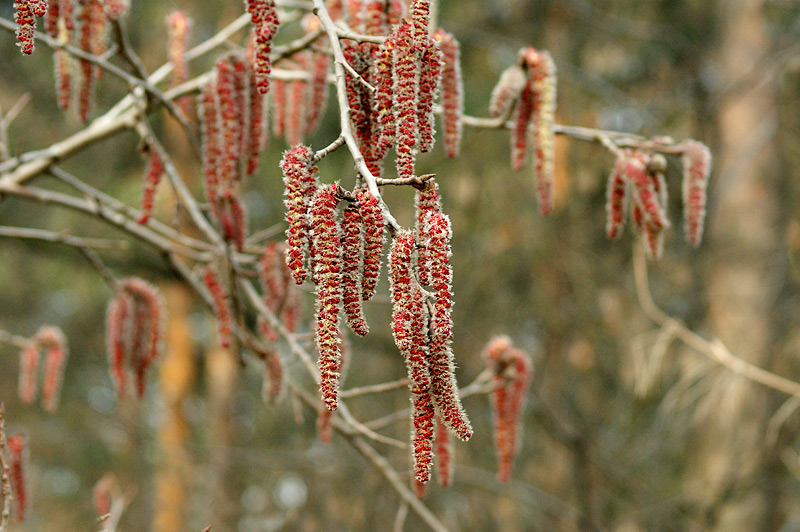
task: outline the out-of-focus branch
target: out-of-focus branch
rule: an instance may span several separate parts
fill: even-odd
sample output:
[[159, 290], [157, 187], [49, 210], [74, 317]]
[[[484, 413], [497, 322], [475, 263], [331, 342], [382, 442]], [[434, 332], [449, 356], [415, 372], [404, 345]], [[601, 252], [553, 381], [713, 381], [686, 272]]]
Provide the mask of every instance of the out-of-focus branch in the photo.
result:
[[3, 502], [2, 512], [0, 514], [0, 532], [6, 532], [8, 528], [8, 524], [10, 513], [10, 509], [12, 501], [12, 496], [9, 475], [9, 466], [7, 462], [5, 449], [6, 445], [5, 424], [5, 410], [4, 403], [0, 402], [0, 486], [2, 486]]
[[718, 339], [709, 341], [689, 329], [681, 322], [663, 312], [655, 303], [650, 292], [647, 271], [647, 261], [643, 245], [636, 245], [634, 249], [634, 255], [633, 262], [637, 296], [644, 313], [653, 321], [663, 327], [671, 326], [676, 337], [699, 353], [739, 375], [764, 386], [791, 396], [800, 397], [800, 383], [791, 380], [770, 372], [737, 357]]
[[114, 240], [90, 238], [79, 237], [71, 235], [65, 232], [56, 232], [37, 229], [18, 227], [4, 226], [0, 226], [0, 237], [58, 243], [74, 247], [104, 249], [113, 249], [122, 250], [130, 248], [129, 242], [122, 240]]
[[26, 348], [30, 342], [30, 340], [24, 337], [12, 334], [4, 330], [0, 329], [0, 343], [3, 343], [22, 349]]

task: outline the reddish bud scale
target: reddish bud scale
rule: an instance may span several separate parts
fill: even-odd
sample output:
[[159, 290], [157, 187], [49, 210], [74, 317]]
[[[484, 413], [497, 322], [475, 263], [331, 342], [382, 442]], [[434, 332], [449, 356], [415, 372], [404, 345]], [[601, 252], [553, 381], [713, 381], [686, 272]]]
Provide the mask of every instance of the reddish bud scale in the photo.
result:
[[612, 240], [616, 240], [621, 233], [624, 227], [627, 215], [628, 196], [627, 191], [628, 185], [620, 171], [619, 165], [615, 165], [608, 182], [608, 186], [606, 196], [606, 210], [607, 214], [606, 231], [607, 237]]
[[292, 270], [296, 284], [302, 284], [307, 275], [305, 260], [308, 253], [310, 244], [308, 223], [307, 218], [309, 202], [318, 185], [318, 181], [316, 177], [317, 168], [311, 165], [313, 151], [307, 146], [299, 145], [285, 152], [281, 165], [285, 185], [284, 202], [288, 227], [286, 231], [287, 243], [286, 260], [287, 266]]
[[264, 400], [269, 404], [274, 404], [279, 396], [283, 387], [283, 365], [280, 359], [278, 352], [274, 350], [270, 350], [264, 361], [264, 377], [262, 393]]
[[397, 30], [395, 38], [397, 45], [393, 52], [394, 76], [394, 114], [396, 118], [396, 134], [397, 172], [399, 177], [405, 179], [411, 178], [414, 174], [418, 126], [417, 106], [418, 102], [419, 72], [418, 63], [415, 58], [411, 25], [407, 23], [401, 25]]
[[69, 108], [71, 96], [71, 71], [72, 59], [68, 52], [61, 50], [56, 50], [54, 53], [55, 74], [57, 99], [59, 107], [64, 111]]
[[378, 200], [366, 189], [356, 190], [356, 195], [363, 225], [363, 268], [361, 280], [361, 296], [364, 301], [371, 299], [375, 293], [381, 266], [381, 259], [384, 243], [384, 217]]
[[433, 457], [434, 423], [434, 406], [429, 390], [416, 388], [412, 392], [412, 419], [414, 428], [413, 435], [413, 455], [415, 475], [415, 480], [422, 483], [429, 482]]
[[219, 202], [218, 191], [220, 179], [222, 153], [221, 149], [219, 103], [217, 96], [217, 91], [214, 83], [208, 83], [203, 90], [201, 98], [203, 153], [203, 173], [205, 193], [210, 205], [213, 217], [219, 221]]
[[[188, 80], [189, 76], [188, 66], [185, 55], [188, 48], [188, 35], [192, 22], [184, 11], [177, 10], [171, 13], [166, 19], [168, 27], [168, 58], [173, 67], [173, 71], [171, 81], [171, 87], [175, 87], [183, 83]], [[192, 101], [190, 96], [183, 96], [177, 101], [178, 105], [186, 117], [192, 116]]]
[[534, 154], [534, 164], [537, 186], [537, 196], [540, 212], [544, 215], [551, 214], [553, 207], [553, 177], [554, 155], [554, 134], [556, 99], [556, 75], [555, 66], [548, 52], [537, 52], [535, 65], [529, 65], [529, 75], [532, 79], [532, 85], [534, 96], [534, 108], [532, 129], [535, 149]]
[[350, 203], [345, 209], [341, 224], [342, 252], [342, 299], [344, 311], [348, 324], [357, 335], [364, 336], [369, 332], [369, 328], [364, 318], [361, 304], [362, 298], [361, 290], [362, 282], [363, 251], [362, 220], [357, 203]]
[[453, 456], [452, 441], [449, 432], [438, 416], [435, 416], [435, 435], [434, 439], [435, 445], [435, 454], [437, 457], [437, 470], [439, 482], [441, 486], [446, 487], [450, 486], [453, 472]]
[[156, 189], [163, 175], [164, 169], [163, 161], [157, 151], [151, 148], [146, 151], [147, 165], [141, 203], [141, 212], [136, 221], [140, 224], [146, 224], [149, 220], [152, 214]]
[[65, 337], [60, 329], [52, 327], [44, 327], [37, 334], [37, 341], [40, 347], [45, 353], [45, 361], [42, 388], [42, 406], [48, 412], [54, 412], [58, 406], [67, 357], [67, 349]]
[[683, 168], [683, 176], [682, 189], [686, 238], [691, 245], [697, 247], [702, 239], [705, 215], [706, 192], [711, 166], [711, 154], [707, 146], [700, 142], [693, 140], [683, 142], [684, 151], [682, 156]]
[[[307, 91], [308, 85], [306, 81], [297, 80], [289, 82], [289, 87], [286, 104], [286, 113], [285, 136], [286, 140], [289, 145], [296, 145], [302, 142], [303, 134], [306, 129], [307, 109]], [[304, 52], [296, 54], [295, 59], [300, 70], [306, 70], [308, 63], [308, 55]]]
[[447, 427], [463, 440], [469, 439], [472, 435], [472, 427], [461, 405], [455, 377], [455, 367], [453, 354], [450, 346], [452, 337], [452, 269], [450, 263], [450, 241], [451, 235], [450, 222], [446, 215], [434, 212], [427, 215], [424, 224], [429, 237], [428, 244], [431, 255], [431, 283], [435, 293], [434, 313], [431, 319], [431, 340], [429, 346], [429, 364], [431, 383], [431, 391], [437, 412]]
[[327, 185], [317, 190], [310, 203], [309, 215], [311, 222], [312, 247], [315, 258], [314, 263], [315, 277], [317, 284], [316, 319], [316, 342], [319, 354], [318, 364], [320, 375], [320, 388], [323, 400], [328, 410], [336, 410], [341, 360], [340, 337], [338, 329], [339, 306], [341, 302], [341, 284], [342, 268], [340, 252], [341, 248], [341, 240], [335, 214], [338, 201], [336, 197], [336, 185]]
[[416, 239], [418, 243], [417, 256], [417, 277], [421, 285], [431, 285], [431, 275], [430, 277], [431, 263], [430, 252], [428, 248], [428, 240], [430, 235], [426, 232], [425, 219], [431, 213], [441, 213], [442, 208], [438, 190], [438, 185], [435, 180], [429, 179], [421, 189], [417, 189], [415, 196], [415, 229]]
[[503, 71], [491, 94], [489, 106], [489, 111], [490, 115], [496, 117], [501, 116], [509, 112], [520, 96], [527, 83], [525, 72], [517, 65], [512, 65]]
[[132, 298], [122, 290], [117, 290], [115, 297], [108, 306], [106, 317], [106, 340], [111, 376], [119, 398], [123, 398], [126, 394], [127, 386], [127, 376], [125, 370], [125, 364], [127, 352], [126, 342], [127, 336], [126, 326], [134, 310], [134, 303]]
[[18, 26], [16, 32], [16, 36], [21, 53], [25, 55], [31, 55], [34, 49], [34, 35], [36, 22], [33, 11], [33, 6], [31, 0], [15, 0], [14, 4], [15, 10], [15, 21]]
[[311, 76], [310, 88], [307, 92], [309, 100], [306, 121], [305, 133], [309, 134], [316, 130], [327, 103], [328, 89], [327, 77], [330, 66], [330, 57], [324, 53], [313, 53], [312, 56], [310, 72]]
[[527, 160], [529, 136], [529, 128], [531, 119], [534, 109], [534, 95], [530, 86], [526, 85], [520, 95], [516, 108], [513, 120], [514, 124], [512, 131], [511, 138], [512, 146], [511, 165], [513, 169], [518, 171], [523, 169]]
[[9, 479], [12, 492], [16, 505], [16, 517], [19, 522], [25, 521], [28, 500], [26, 476], [26, 442], [24, 437], [20, 434], [14, 434], [8, 437], [7, 444], [9, 455]]
[[214, 312], [218, 323], [218, 337], [220, 346], [224, 348], [230, 347], [232, 338], [232, 317], [228, 295], [220, 283], [216, 271], [210, 263], [204, 270], [203, 281], [210, 294], [213, 301]]
[[20, 352], [20, 366], [18, 382], [18, 394], [22, 403], [30, 406], [35, 402], [38, 386], [40, 359], [40, 352], [38, 347], [34, 341], [30, 341], [26, 347]]
[[60, 7], [60, 0], [51, 0], [49, 6], [47, 6], [47, 11], [45, 15], [45, 29], [49, 36], [55, 39], [59, 38], [59, 29]]
[[444, 128], [444, 143], [446, 155], [453, 158], [459, 155], [462, 132], [463, 98], [463, 83], [460, 64], [460, 47], [458, 41], [450, 34], [438, 28], [433, 36], [434, 40], [440, 43], [443, 63], [442, 78], [442, 116]]
[[287, 82], [279, 79], [272, 80], [272, 133], [273, 137], [280, 137], [284, 135], [286, 119], [286, 96]]
[[438, 43], [426, 35], [424, 42], [417, 42], [416, 46], [422, 50], [417, 101], [418, 138], [420, 151], [427, 152], [433, 148], [434, 142], [434, 122], [433, 104], [439, 92], [442, 70], [442, 54]]

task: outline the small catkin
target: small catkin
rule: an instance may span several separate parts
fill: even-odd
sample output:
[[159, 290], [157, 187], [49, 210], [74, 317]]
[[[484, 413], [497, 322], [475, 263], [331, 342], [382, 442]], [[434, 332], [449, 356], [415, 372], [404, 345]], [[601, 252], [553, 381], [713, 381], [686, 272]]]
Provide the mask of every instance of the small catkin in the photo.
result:
[[[186, 53], [188, 49], [188, 36], [193, 22], [183, 10], [176, 10], [167, 16], [166, 20], [168, 28], [168, 58], [173, 67], [173, 72], [171, 78], [170, 86], [175, 87], [183, 83], [189, 79], [189, 75], [188, 64], [186, 60]], [[192, 100], [190, 96], [182, 96], [177, 102], [179, 107], [187, 118], [192, 115], [191, 110]]]
[[205, 193], [210, 206], [212, 215], [218, 222], [220, 218], [219, 191], [222, 153], [221, 148], [219, 102], [216, 88], [214, 83], [208, 83], [203, 89], [201, 99], [201, 127], [203, 147], [203, 178]]
[[396, 138], [397, 172], [400, 178], [406, 179], [413, 177], [417, 148], [418, 116], [417, 112], [419, 79], [419, 64], [414, 58], [414, 44], [412, 38], [412, 28], [409, 23], [399, 25], [395, 34], [395, 41], [398, 45], [393, 49], [394, 79], [394, 106], [393, 113], [396, 118]]
[[233, 325], [229, 299], [228, 295], [219, 281], [215, 268], [210, 264], [204, 269], [203, 281], [211, 296], [213, 303], [215, 316], [218, 324], [218, 337], [219, 343], [222, 348], [227, 348], [231, 346], [232, 340], [232, 329]]
[[254, 28], [255, 40], [254, 69], [258, 91], [262, 94], [266, 94], [269, 88], [271, 67], [270, 55], [273, 37], [277, 32], [279, 23], [274, 0], [246, 0], [248, 12], [251, 16], [251, 22]]
[[443, 62], [443, 58], [438, 41], [429, 38], [426, 31], [424, 42], [416, 42], [416, 47], [422, 49], [422, 55], [419, 61], [419, 70], [417, 103], [418, 145], [421, 152], [429, 152], [434, 146], [434, 121], [433, 105], [438, 95], [441, 81]]
[[160, 182], [164, 172], [164, 165], [160, 155], [155, 149], [151, 147], [144, 152], [147, 159], [147, 167], [145, 176], [141, 204], [141, 211], [135, 222], [141, 224], [146, 224], [151, 217], [154, 206], [155, 195], [157, 187]]
[[127, 355], [127, 343], [129, 330], [125, 328], [134, 310], [133, 298], [122, 290], [117, 290], [116, 294], [109, 304], [106, 316], [106, 343], [112, 380], [117, 391], [117, 395], [120, 399], [125, 397], [127, 388], [127, 377], [125, 366]]
[[615, 164], [608, 182], [606, 197], [606, 211], [607, 215], [606, 230], [607, 237], [612, 240], [616, 240], [620, 235], [626, 223], [628, 204], [629, 200], [628, 195], [628, 185], [622, 174], [620, 166]]
[[690, 140], [683, 143], [683, 176], [682, 189], [686, 238], [691, 245], [697, 247], [702, 239], [706, 207], [706, 190], [710, 173], [712, 158], [708, 147], [702, 143], [694, 140]]
[[30, 340], [20, 353], [19, 373], [18, 382], [18, 394], [22, 403], [26, 405], [32, 405], [35, 401], [38, 390], [40, 359], [40, 351], [36, 341]]
[[42, 406], [48, 412], [53, 413], [58, 407], [68, 353], [65, 336], [61, 330], [55, 327], [44, 327], [38, 331], [36, 339], [40, 349], [45, 353], [44, 371], [42, 382]]
[[438, 416], [435, 416], [435, 434], [434, 438], [435, 446], [435, 454], [437, 458], [437, 469], [439, 484], [444, 487], [450, 486], [453, 473], [453, 451], [452, 440], [449, 432]]
[[20, 434], [13, 434], [8, 437], [7, 444], [9, 455], [9, 479], [12, 492], [15, 503], [16, 514], [16, 518], [20, 523], [25, 521], [28, 502], [28, 497], [26, 475], [26, 459], [27, 447], [25, 437]]
[[417, 189], [415, 195], [415, 236], [418, 243], [417, 256], [417, 278], [422, 285], [431, 285], [431, 262], [430, 251], [428, 248], [429, 235], [424, 221], [430, 213], [442, 213], [442, 207], [439, 192], [438, 183], [433, 179], [429, 179], [422, 187]]
[[267, 404], [274, 404], [277, 400], [281, 393], [283, 388], [283, 380], [284, 370], [282, 361], [277, 350], [269, 350], [264, 360], [264, 375], [262, 392], [262, 396]]
[[461, 74], [460, 57], [460, 49], [459, 44], [455, 37], [441, 29], [437, 29], [433, 36], [434, 40], [439, 41], [443, 58], [442, 83], [442, 118], [444, 130], [444, 140], [445, 152], [448, 157], [455, 158], [459, 155], [462, 132], [463, 96], [463, 82]]
[[341, 344], [338, 326], [341, 297], [341, 239], [336, 218], [336, 208], [338, 201], [336, 197], [336, 185], [327, 185], [320, 188], [314, 195], [310, 203], [309, 214], [311, 222], [311, 233], [315, 279], [317, 284], [316, 311], [316, 343], [319, 354], [318, 364], [320, 375], [320, 390], [326, 406], [331, 411], [336, 410], [341, 360]]
[[361, 280], [361, 296], [364, 301], [370, 300], [374, 296], [381, 269], [381, 258], [383, 250], [385, 235], [385, 226], [383, 213], [377, 198], [365, 189], [356, 190], [356, 195], [363, 225], [363, 268]]
[[527, 84], [526, 74], [521, 67], [517, 65], [512, 65], [504, 70], [500, 77], [491, 94], [489, 106], [489, 114], [494, 117], [502, 116], [511, 111]]

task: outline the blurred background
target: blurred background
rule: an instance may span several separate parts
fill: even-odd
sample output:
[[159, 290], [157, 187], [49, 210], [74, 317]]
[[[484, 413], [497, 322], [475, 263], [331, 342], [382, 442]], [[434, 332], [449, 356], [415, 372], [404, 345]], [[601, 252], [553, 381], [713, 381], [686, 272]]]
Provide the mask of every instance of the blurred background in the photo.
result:
[[[488, 396], [473, 396], [464, 401], [476, 431], [472, 441], [456, 444], [454, 486], [444, 489], [432, 482], [424, 501], [453, 530], [800, 531], [800, 418], [787, 396], [748, 382], [664, 334], [645, 317], [635, 296], [632, 262], [636, 237], [629, 230], [614, 244], [605, 239], [605, 189], [613, 158], [602, 146], [559, 138], [556, 147], [557, 210], [548, 219], [537, 214], [531, 170], [511, 171], [507, 131], [465, 129], [461, 158], [446, 160], [441, 144], [418, 160], [418, 173], [437, 173], [454, 231], [455, 347], [460, 385], [469, 384], [484, 368], [481, 349], [494, 334], [506, 334], [533, 356], [535, 372], [523, 420], [521, 447], [510, 483], [498, 485]], [[778, 374], [800, 381], [800, 336], [798, 187], [800, 183], [800, 3], [788, 0], [501, 0], [440, 0], [440, 25], [460, 40], [468, 115], [486, 116], [489, 93], [501, 72], [527, 44], [550, 51], [559, 70], [558, 123], [705, 141], [714, 153], [705, 239], [695, 250], [682, 237], [679, 161], [670, 158], [667, 176], [672, 224], [663, 259], [649, 264], [653, 298], [663, 309], [709, 339], [718, 338], [739, 357]], [[261, 401], [261, 365], [241, 365], [214, 345], [216, 325], [208, 312], [180, 287], [157, 253], [134, 242], [128, 250], [101, 253], [118, 276], [137, 274], [159, 285], [169, 299], [171, 352], [154, 368], [145, 400], [117, 403], [106, 362], [103, 319], [111, 292], [76, 250], [3, 238], [0, 247], [0, 329], [31, 337], [43, 323], [61, 326], [69, 340], [70, 353], [59, 411], [54, 416], [17, 400], [18, 349], [0, 344], [0, 400], [5, 401], [10, 431], [25, 431], [30, 443], [31, 515], [11, 530], [88, 530], [96, 526], [90, 491], [108, 471], [133, 498], [119, 526], [120, 531], [237, 530], [244, 532], [390, 530], [399, 505], [396, 495], [366, 461], [336, 435], [329, 446], [317, 440], [314, 415], [287, 399], [271, 407]], [[55, 103], [52, 55], [41, 43], [32, 57], [21, 57], [9, 32], [0, 33], [0, 106], [5, 112], [25, 93], [32, 98], [8, 132], [13, 155], [45, 147], [82, 127], [73, 112], [61, 113]], [[133, 2], [128, 24], [133, 44], [150, 72], [166, 60], [165, 16], [174, 9], [185, 9], [194, 21], [190, 43], [200, 43], [244, 11], [240, 1]], [[144, 166], [134, 133], [123, 133], [95, 145], [62, 164], [65, 169], [115, 197], [138, 204]], [[353, 359], [346, 387], [402, 378], [406, 371], [390, 334], [386, 270], [378, 299], [365, 307], [372, 334], [350, 341]], [[0, 224], [44, 228], [89, 236], [123, 238], [123, 234], [66, 210], [5, 198], [0, 203]], [[282, 185], [277, 164], [286, 142], [273, 138], [246, 196], [253, 231], [282, 223]], [[175, 156], [180, 171], [200, 190], [198, 166], [174, 122], [157, 113], [151, 120]], [[400, 390], [349, 402], [358, 419], [369, 420], [408, 407], [408, 391]], [[352, 183], [352, 163], [341, 149], [321, 164], [322, 180]], [[412, 190], [392, 190], [385, 195], [399, 222], [409, 227], [413, 218]], [[96, 94], [96, 116], [124, 96], [127, 87], [106, 75]], [[321, 128], [306, 140], [318, 149], [337, 135], [335, 110], [330, 105]], [[410, 460], [401, 450], [380, 448], [408, 479]], [[405, 419], [384, 433], [405, 441], [410, 427]], [[195, 76], [213, 64], [213, 55], [190, 65]], [[0, 17], [13, 18], [12, 0], [1, 0]], [[65, 190], [62, 185], [42, 175], [35, 184]], [[425, 526], [410, 514], [405, 530], [423, 530]], [[306, 292], [306, 313], [310, 316], [312, 297]], [[279, 44], [296, 35], [278, 34]]]

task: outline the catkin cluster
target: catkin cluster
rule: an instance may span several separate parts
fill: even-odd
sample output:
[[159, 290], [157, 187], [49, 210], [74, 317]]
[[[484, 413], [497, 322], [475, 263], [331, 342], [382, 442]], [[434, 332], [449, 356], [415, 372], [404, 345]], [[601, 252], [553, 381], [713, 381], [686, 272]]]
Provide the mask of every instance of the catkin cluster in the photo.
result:
[[524, 407], [526, 391], [532, 374], [532, 366], [530, 358], [526, 353], [514, 347], [507, 336], [492, 338], [483, 352], [488, 367], [492, 373], [492, 401], [494, 421], [494, 439], [499, 462], [498, 471], [498, 482], [507, 482], [510, 478], [513, 460], [518, 451], [520, 435], [520, 418]]
[[166, 314], [163, 298], [155, 286], [137, 277], [130, 277], [117, 283], [114, 297], [108, 306], [106, 320], [106, 342], [112, 378], [120, 399], [126, 396], [128, 385], [128, 371], [133, 372], [138, 397], [143, 397], [146, 387], [146, 372], [163, 350], [164, 331]]
[[[61, 330], [55, 327], [42, 327], [21, 351], [20, 356], [20, 366], [18, 384], [18, 394], [23, 404], [31, 405], [35, 402], [38, 392], [41, 372], [41, 398], [43, 408], [49, 412], [54, 412], [58, 406], [63, 378], [67, 357], [67, 349], [66, 340]], [[43, 371], [39, 372], [43, 361], [44, 359]]]
[[[626, 149], [619, 152], [608, 182], [606, 201], [607, 220], [606, 231], [607, 237], [613, 240], [619, 237], [628, 217], [643, 236], [649, 256], [653, 258], [660, 258], [663, 252], [664, 233], [671, 226], [668, 216], [668, 203], [667, 188], [664, 174], [667, 168], [667, 162], [663, 155], [635, 149]], [[707, 147], [700, 142], [689, 140], [678, 146], [683, 161], [683, 202], [686, 239], [693, 247], [700, 244], [705, 214], [706, 188], [710, 171], [711, 156]]]
[[393, 305], [392, 328], [396, 344], [404, 357], [411, 382], [413, 435], [413, 455], [416, 480], [423, 483], [429, 481], [432, 462], [436, 418], [453, 433], [464, 441], [472, 436], [472, 427], [461, 405], [455, 378], [454, 360], [451, 346], [452, 336], [452, 276], [450, 242], [452, 236], [449, 219], [442, 211], [436, 183], [430, 179], [417, 193], [417, 224], [414, 231], [402, 230], [394, 235], [389, 257], [390, 286]]
[[[363, 335], [369, 331], [361, 309], [362, 302], [369, 299], [374, 293], [380, 269], [380, 256], [383, 245], [384, 223], [380, 205], [377, 199], [365, 189], [359, 189], [353, 194], [345, 194], [337, 184], [321, 185], [317, 177], [318, 170], [313, 162], [314, 153], [306, 146], [298, 145], [286, 152], [281, 162], [285, 185], [285, 200], [287, 228], [286, 262], [297, 284], [304, 283], [310, 269], [312, 282], [316, 285], [316, 305], [315, 334], [319, 356], [320, 386], [324, 402], [330, 411], [336, 409], [340, 366], [341, 362], [339, 323], [340, 308], [344, 309], [347, 322], [356, 334]], [[339, 214], [339, 202], [346, 199], [347, 206]]]
[[489, 111], [492, 116], [506, 116], [513, 111], [513, 125], [511, 139], [511, 164], [513, 169], [522, 171], [532, 150], [533, 156], [537, 195], [540, 212], [545, 215], [551, 214], [553, 207], [554, 132], [556, 101], [556, 70], [550, 54], [545, 51], [538, 51], [531, 47], [520, 50], [517, 63], [504, 71], [498, 83], [493, 90], [490, 100]]

